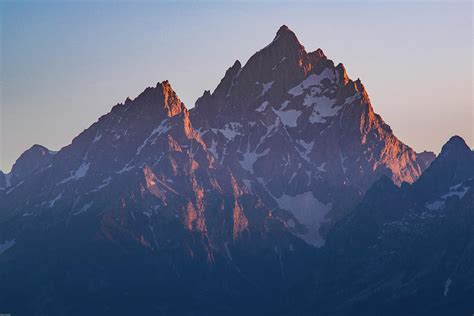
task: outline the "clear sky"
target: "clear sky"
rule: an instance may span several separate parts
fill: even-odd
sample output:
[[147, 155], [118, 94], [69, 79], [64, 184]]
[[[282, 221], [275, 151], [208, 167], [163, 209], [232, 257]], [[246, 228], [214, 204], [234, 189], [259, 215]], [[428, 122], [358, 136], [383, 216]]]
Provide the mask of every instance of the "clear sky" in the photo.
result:
[[398, 2], [363, 1], [249, 2], [157, 2], [67, 1], [45, 2], [0, 1], [1, 24], [0, 169], [8, 171], [20, 153], [37, 142], [55, 151], [70, 143], [75, 136], [128, 96], [134, 97], [147, 87], [167, 79], [189, 109], [205, 89], [213, 91], [227, 69], [238, 58], [243, 64], [255, 52], [271, 42], [280, 25], [286, 24], [294, 31], [309, 52], [320, 47], [335, 63], [342, 62], [353, 79], [360, 78], [368, 90], [374, 108], [392, 128], [400, 139], [418, 151], [426, 149], [438, 152], [443, 143], [453, 134], [460, 134], [472, 147], [474, 143], [473, 126], [473, 9], [470, 1]]

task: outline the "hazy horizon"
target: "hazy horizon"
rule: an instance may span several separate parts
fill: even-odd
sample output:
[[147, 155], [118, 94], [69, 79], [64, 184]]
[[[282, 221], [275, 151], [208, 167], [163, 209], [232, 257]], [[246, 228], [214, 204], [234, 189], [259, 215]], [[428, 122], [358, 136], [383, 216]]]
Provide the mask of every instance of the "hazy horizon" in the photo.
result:
[[472, 149], [474, 142], [472, 100], [472, 4], [468, 2], [373, 3], [368, 2], [331, 4], [323, 2], [291, 4], [267, 2], [251, 3], [142, 3], [79, 2], [55, 3], [37, 2], [1, 2], [1, 45], [0, 170], [9, 171], [13, 163], [23, 151], [37, 143], [55, 151], [70, 143], [73, 138], [110, 110], [112, 106], [123, 101], [129, 96], [133, 98], [146, 88], [166, 79], [189, 109], [204, 90], [214, 90], [228, 68], [238, 59], [244, 64], [249, 57], [272, 41], [278, 28], [284, 23], [294, 31], [308, 52], [319, 48], [336, 63], [343, 63], [352, 79], [360, 78], [367, 89], [374, 108], [394, 130], [396, 136], [417, 151], [429, 150], [438, 152], [446, 141], [455, 134], [462, 136]]

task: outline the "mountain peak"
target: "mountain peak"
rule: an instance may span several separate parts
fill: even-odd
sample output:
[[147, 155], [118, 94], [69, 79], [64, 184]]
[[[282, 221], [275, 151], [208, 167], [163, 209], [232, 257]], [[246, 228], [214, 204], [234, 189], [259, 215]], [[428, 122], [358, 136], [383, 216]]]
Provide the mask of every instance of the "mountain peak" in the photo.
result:
[[470, 155], [471, 151], [471, 150], [462, 137], [455, 135], [450, 138], [443, 146], [441, 152], [439, 156], [441, 159], [445, 158], [453, 153], [454, 154], [465, 154]]
[[180, 100], [175, 92], [171, 86], [171, 85], [168, 80], [166, 80], [161, 82], [161, 89], [164, 96], [165, 106], [165, 108], [167, 111], [168, 116], [172, 116], [176, 115], [180, 113], [184, 110], [184, 105]]
[[287, 45], [292, 45], [296, 46], [301, 49], [305, 49], [304, 48], [300, 43], [295, 33], [291, 30], [285, 25], [282, 25], [277, 32], [275, 37], [271, 44], [269, 45], [276, 43], [284, 43], [285, 47]]
[[[169, 117], [179, 114], [185, 110], [184, 105], [178, 97], [168, 80], [166, 80], [157, 83], [155, 87], [148, 87], [139, 95], [135, 99], [131, 100], [129, 98], [125, 101], [125, 105], [131, 106], [141, 111], [145, 111], [148, 113], [154, 113], [158, 112], [160, 115], [164, 114]], [[123, 105], [119, 105], [120, 108]]]
[[460, 136], [459, 135], [455, 135], [451, 137], [445, 145], [446, 146], [460, 146], [469, 148], [466, 143], [464, 139]]
[[277, 35], [287, 32], [289, 32], [294, 34], [289, 28], [288, 26], [284, 25], [283, 25], [278, 29], [277, 34]]
[[461, 182], [473, 176], [474, 174], [474, 156], [470, 149], [465, 142], [460, 136], [452, 136], [449, 140], [442, 148], [441, 152], [438, 156], [415, 184], [417, 186], [434, 195], [442, 193], [451, 186]]
[[17, 182], [37, 170], [50, 164], [55, 153], [51, 151], [45, 147], [41, 145], [35, 144], [27, 150], [21, 154], [19, 158], [16, 161], [12, 168], [11, 174], [13, 175], [13, 182]]
[[38, 144], [33, 144], [30, 148], [23, 152], [17, 160], [15, 164], [13, 165], [12, 170], [14, 170], [18, 167], [19, 163], [21, 165], [23, 161], [23, 160], [28, 159], [31, 157], [36, 158], [40, 158], [52, 154], [52, 152], [47, 148], [43, 146]]
[[240, 69], [242, 66], [239, 60], [236, 60], [231, 68], [232, 69]]
[[161, 87], [161, 90], [164, 91], [173, 91], [172, 87], [169, 81], [167, 80], [163, 80], [165, 81], [159, 82], [156, 84], [156, 87]]

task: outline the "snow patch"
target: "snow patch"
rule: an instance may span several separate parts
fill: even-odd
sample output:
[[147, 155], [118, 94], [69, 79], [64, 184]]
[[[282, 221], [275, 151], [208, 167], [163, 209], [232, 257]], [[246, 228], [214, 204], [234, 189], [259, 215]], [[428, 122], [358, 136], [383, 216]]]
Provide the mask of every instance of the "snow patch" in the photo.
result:
[[77, 215], [82, 213], [86, 211], [91, 208], [91, 207], [93, 203], [94, 202], [91, 202], [84, 204], [81, 209], [74, 213], [73, 215]]
[[425, 203], [425, 208], [426, 208], [431, 211], [438, 211], [444, 209], [446, 205], [446, 201], [448, 198], [457, 197], [458, 199], [462, 199], [468, 191], [469, 191], [470, 187], [463, 187], [461, 182], [459, 184], [452, 186], [449, 188], [449, 192], [443, 195], [437, 200], [430, 202]]
[[445, 206], [445, 202], [443, 201], [435, 201], [431, 203], [426, 203], [425, 206], [428, 210], [433, 211], [435, 211], [443, 209]]
[[330, 117], [336, 116], [342, 108], [342, 106], [334, 106], [334, 100], [324, 96], [310, 97], [312, 96], [307, 95], [305, 99], [305, 104], [307, 101], [309, 105], [313, 107], [312, 112], [309, 118], [309, 121], [314, 124], [315, 123], [326, 123], [326, 119]]
[[307, 243], [316, 247], [321, 247], [324, 245], [325, 241], [319, 233], [319, 229], [322, 223], [326, 221], [325, 217], [332, 208], [332, 203], [325, 204], [321, 202], [314, 196], [312, 192], [309, 191], [295, 196], [284, 194], [279, 198], [275, 198], [278, 205], [281, 209], [285, 209], [291, 212], [298, 221], [300, 223], [306, 227], [307, 233], [299, 236]]
[[240, 161], [241, 166], [246, 170], [252, 173], [253, 173], [253, 165], [257, 160], [259, 157], [264, 156], [270, 151], [270, 148], [266, 148], [262, 153], [250, 152], [243, 153], [243, 160]]
[[89, 169], [90, 163], [85, 162], [81, 162], [83, 163], [79, 166], [77, 170], [72, 173], [69, 177], [64, 179], [57, 184], [62, 184], [66, 183], [70, 181], [75, 181], [86, 176]]
[[286, 109], [287, 107], [290, 102], [289, 100], [286, 100], [281, 104], [279, 109], [282, 110]]
[[279, 63], [276, 65], [272, 67], [272, 71], [273, 71], [277, 70], [278, 66], [284, 61], [286, 60], [286, 57], [282, 57]]
[[240, 130], [243, 126], [239, 123], [235, 122], [231, 122], [224, 125], [224, 128], [220, 129], [213, 129], [211, 130], [215, 133], [220, 132], [225, 138], [229, 140], [233, 140], [237, 135], [241, 135]]
[[250, 191], [251, 193], [252, 188], [251, 181], [247, 179], [243, 179], [242, 182], [243, 182], [245, 186], [249, 193]]
[[442, 196], [441, 199], [445, 199], [456, 196], [457, 197], [460, 199], [462, 199], [469, 190], [471, 188], [467, 187], [462, 187], [461, 184], [460, 184], [450, 187], [450, 192]]
[[341, 150], [340, 152], [340, 160], [341, 166], [343, 170], [344, 174], [345, 175], [347, 171], [347, 167], [345, 167], [345, 160], [348, 158], [344, 156], [343, 155]]
[[164, 120], [157, 128], [156, 127], [138, 148], [137, 147], [136, 155], [140, 154], [142, 150], [149, 142], [152, 137], [155, 137], [155, 139], [162, 134], [167, 132], [171, 127], [167, 125], [168, 120]]
[[297, 176], [297, 172], [293, 172], [293, 173], [288, 182], [290, 185], [291, 183], [296, 176]]
[[325, 165], [326, 167], [326, 162], [324, 162], [319, 166], [317, 167], [318, 171], [322, 172], [326, 172]]
[[98, 132], [97, 132], [94, 139], [93, 139], [92, 143], [96, 143], [98, 141], [102, 138], [102, 134], [101, 134]]
[[125, 172], [129, 171], [135, 168], [135, 166], [131, 166], [128, 164], [126, 164], [122, 169], [116, 172], [117, 174], [121, 174]]
[[149, 218], [149, 219], [151, 218], [153, 214], [153, 210], [147, 210], [143, 211], [143, 214]]
[[450, 288], [450, 287], [452, 283], [452, 279], [450, 278], [448, 278], [445, 283], [444, 287], [444, 291], [443, 295], [446, 297], [448, 295]]
[[302, 113], [301, 111], [295, 110], [287, 110], [285, 111], [272, 109], [274, 113], [278, 116], [283, 124], [289, 127], [296, 127], [297, 125], [297, 120]]
[[308, 156], [311, 152], [314, 146], [314, 140], [308, 143], [303, 140], [297, 140], [297, 142], [302, 148], [303, 146], [303, 150], [301, 150], [297, 147], [296, 147], [300, 154], [305, 160], [309, 161], [309, 156]]
[[297, 96], [303, 94], [308, 88], [313, 87], [320, 87], [321, 83], [324, 79], [328, 79], [335, 83], [336, 79], [336, 75], [334, 71], [328, 68], [325, 68], [319, 75], [313, 74], [312, 74], [307, 77], [298, 85], [289, 90], [288, 93], [294, 96]]
[[258, 112], [264, 112], [269, 102], [267, 101], [263, 102], [256, 110]]
[[305, 94], [303, 104], [304, 106], [314, 108], [309, 118], [310, 123], [326, 123], [326, 118], [336, 116], [343, 106], [334, 106], [335, 100], [321, 94], [323, 86], [321, 84], [323, 80], [327, 79], [336, 83], [337, 77], [334, 71], [328, 68], [325, 68], [320, 75], [312, 74], [310, 75], [298, 85], [288, 91], [289, 95], [297, 96]]
[[107, 186], [111, 183], [112, 177], [108, 177], [102, 181], [102, 183], [93, 190], [90, 192], [94, 192], [98, 191]]
[[6, 192], [7, 196], [9, 194], [24, 183], [24, 180], [21, 181], [14, 186], [12, 187], [8, 190]]
[[216, 159], [219, 159], [219, 156], [217, 152], [217, 141], [214, 139], [212, 139], [212, 143], [210, 147], [208, 147], [208, 150], [213, 154]]
[[[257, 97], [260, 97], [266, 94], [271, 88], [274, 82], [275, 81], [270, 81], [272, 82], [262, 83], [262, 91], [260, 95]], [[258, 80], [256, 83], [257, 84], [259, 84]]]
[[16, 241], [17, 240], [8, 240], [1, 243], [0, 244], [0, 254], [4, 253], [6, 251], [15, 245]]
[[56, 196], [53, 200], [49, 201], [48, 206], [48, 208], [52, 208], [59, 199], [61, 199], [63, 193], [61, 192], [60, 194]]

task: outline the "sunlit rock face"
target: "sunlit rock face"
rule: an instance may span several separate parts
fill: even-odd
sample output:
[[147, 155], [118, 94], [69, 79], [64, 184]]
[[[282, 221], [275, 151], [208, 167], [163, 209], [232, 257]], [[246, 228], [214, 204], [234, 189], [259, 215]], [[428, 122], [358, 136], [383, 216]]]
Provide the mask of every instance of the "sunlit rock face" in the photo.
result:
[[219, 162], [228, 167], [241, 179], [245, 181], [251, 191], [262, 196], [267, 203], [286, 211], [287, 224], [294, 229], [294, 233], [316, 247], [324, 244], [324, 228], [334, 223], [357, 203], [370, 185], [382, 175], [386, 175], [399, 185], [403, 182], [413, 183], [434, 158], [433, 153], [425, 153], [420, 156], [396, 138], [389, 126], [373, 110], [367, 91], [359, 80], [354, 81], [349, 78], [342, 64], [336, 65], [324, 55], [321, 49], [308, 53], [291, 30], [282, 25], [270, 44], [252, 56], [243, 67], [238, 61], [230, 68], [212, 94], [207, 90], [191, 111], [191, 118], [206, 144]]

